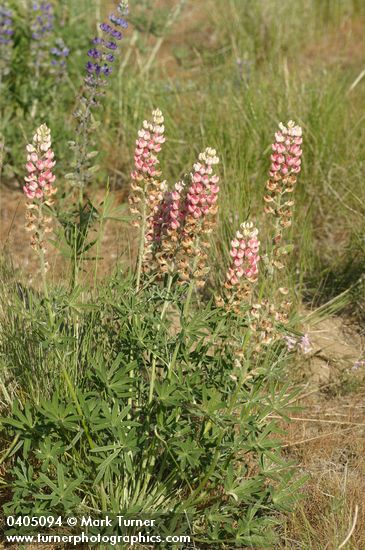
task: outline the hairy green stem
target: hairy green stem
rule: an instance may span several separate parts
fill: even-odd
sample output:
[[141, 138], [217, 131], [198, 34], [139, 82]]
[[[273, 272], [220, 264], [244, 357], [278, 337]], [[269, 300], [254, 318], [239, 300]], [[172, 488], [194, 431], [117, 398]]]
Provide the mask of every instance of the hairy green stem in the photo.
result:
[[90, 104], [94, 101], [95, 97], [93, 93], [86, 103], [85, 112], [81, 116], [77, 132], [80, 136], [80, 139], [77, 145], [77, 162], [76, 169], [78, 173], [78, 178], [79, 196], [78, 198], [79, 206], [82, 207], [84, 198], [83, 194], [86, 181], [87, 159], [88, 137], [91, 115]]
[[44, 234], [44, 230], [43, 225], [44, 225], [42, 208], [43, 204], [39, 204], [38, 213], [37, 227], [38, 233], [38, 239], [39, 247], [38, 251], [40, 263], [40, 269], [44, 294], [50, 321], [53, 325], [53, 312], [50, 304], [49, 297], [47, 282], [46, 273], [46, 265], [44, 243], [43, 244]]
[[189, 312], [190, 308], [191, 300], [194, 287], [194, 279], [192, 278], [191, 282], [190, 282], [186, 299], [184, 306], [183, 312], [183, 316], [186, 318]]
[[20, 437], [20, 433], [16, 434], [12, 442], [5, 452], [3, 456], [0, 459], [0, 465], [5, 461], [12, 451], [16, 445]]
[[189, 286], [186, 300], [184, 305], [183, 312], [183, 317], [185, 317], [186, 318], [190, 310], [191, 299], [195, 284], [194, 275], [198, 265], [199, 261], [199, 247], [200, 239], [201, 238], [197, 237], [195, 245], [196, 251], [197, 253], [194, 259], [192, 269], [192, 273], [191, 280]]
[[[186, 299], [184, 306], [182, 316], [184, 320], [188, 316], [190, 309], [191, 301], [195, 283], [193, 276], [190, 282]], [[180, 340], [176, 345], [171, 362], [169, 363], [168, 370], [168, 379], [170, 380], [179, 350], [180, 350]], [[194, 260], [192, 273], [194, 274], [198, 264], [199, 258], [197, 255]], [[196, 247], [199, 243], [198, 239]]]
[[140, 238], [138, 256], [137, 264], [136, 279], [136, 288], [137, 292], [139, 291], [141, 279], [143, 259], [144, 254], [145, 242], [146, 220], [146, 204], [145, 197], [143, 197], [142, 204], [142, 221], [141, 225]]
[[151, 372], [150, 384], [149, 391], [149, 401], [147, 402], [151, 403], [152, 402], [154, 389], [156, 374], [156, 356], [154, 355], [152, 363]]
[[[153, 394], [155, 382], [156, 374], [156, 363], [157, 359], [155, 354], [154, 354], [152, 363], [151, 372], [150, 386], [149, 391], [149, 403], [151, 403], [153, 398]], [[169, 274], [166, 290], [167, 295], [162, 308], [160, 317], [161, 321], [164, 319], [166, 313], [169, 300], [169, 292], [170, 294], [173, 279], [173, 275]], [[160, 323], [157, 328], [157, 337], [161, 327]]]
[[176, 345], [174, 351], [171, 361], [169, 364], [168, 369], [168, 380], [170, 380], [176, 361], [178, 353], [180, 349], [180, 340]]
[[74, 401], [78, 414], [80, 415], [82, 424], [91, 449], [95, 448], [95, 444], [92, 439], [86, 422], [85, 417], [78, 399], [74, 388], [70, 378], [66, 369], [63, 365], [61, 369], [63, 375], [67, 386]]
[[78, 201], [80, 206], [82, 206], [83, 202], [83, 185], [80, 185], [79, 190], [79, 201]]

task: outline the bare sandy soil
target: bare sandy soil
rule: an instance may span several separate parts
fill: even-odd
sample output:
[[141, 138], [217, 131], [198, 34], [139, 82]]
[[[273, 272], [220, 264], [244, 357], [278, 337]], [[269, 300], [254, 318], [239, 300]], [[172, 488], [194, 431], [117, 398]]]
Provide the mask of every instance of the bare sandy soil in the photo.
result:
[[[12, 188], [1, 186], [0, 191], [0, 250], [10, 253], [14, 267], [22, 281], [37, 287], [38, 283], [39, 261], [37, 255], [29, 246], [30, 236], [25, 230], [25, 197], [16, 187]], [[107, 220], [104, 225], [102, 239], [98, 248], [103, 252], [98, 261], [98, 277], [103, 277], [112, 273], [120, 261], [129, 261], [134, 249], [134, 233], [128, 225], [115, 220]], [[57, 280], [67, 280], [68, 275], [66, 263], [55, 246], [49, 245], [47, 251], [48, 260], [50, 265], [50, 274]], [[118, 208], [125, 199], [125, 192], [113, 192], [113, 207]], [[88, 278], [93, 277], [95, 266], [95, 261], [84, 263], [84, 276]], [[103, 191], [98, 191], [93, 194], [94, 205], [100, 205], [103, 199]], [[96, 252], [95, 246], [89, 256], [95, 256]], [[95, 238], [95, 232], [91, 231], [91, 238]]]

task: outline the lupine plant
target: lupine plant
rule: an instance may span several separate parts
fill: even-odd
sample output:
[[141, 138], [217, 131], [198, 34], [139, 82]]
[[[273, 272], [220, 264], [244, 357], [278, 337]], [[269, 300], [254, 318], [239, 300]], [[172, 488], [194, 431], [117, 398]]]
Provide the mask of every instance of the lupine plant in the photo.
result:
[[100, 99], [105, 93], [105, 89], [112, 71], [112, 67], [118, 53], [118, 45], [123, 36], [121, 29], [126, 29], [128, 24], [125, 18], [128, 13], [128, 3], [123, 0], [117, 6], [117, 14], [113, 13], [109, 15], [108, 22], [101, 23], [99, 27], [103, 35], [92, 38], [91, 45], [87, 53], [88, 58], [85, 67], [84, 85], [79, 98], [78, 105], [74, 113], [76, 124], [76, 140], [68, 142], [74, 152], [73, 171], [66, 175], [67, 179], [78, 193], [78, 201], [71, 211], [64, 213], [59, 213], [59, 218], [64, 230], [63, 240], [70, 251], [73, 277], [71, 285], [73, 289], [77, 285], [79, 269], [86, 252], [95, 244], [96, 240], [88, 241], [89, 231], [99, 216], [97, 210], [88, 197], [84, 203], [84, 194], [86, 186], [92, 179], [99, 166], [92, 161], [98, 154], [98, 150], [89, 150], [94, 142], [93, 135], [100, 124], [93, 116], [94, 110], [100, 106]]
[[[99, 215], [89, 199], [85, 203], [85, 190], [96, 169], [92, 162], [97, 152], [89, 150], [97, 125], [92, 115], [106, 87], [126, 23], [127, 5], [121, 2], [117, 14], [111, 14], [89, 49], [84, 86], [76, 112], [75, 169], [68, 177], [78, 192], [77, 221], [54, 202], [55, 163], [49, 127], [41, 125], [28, 145], [25, 184], [27, 228], [31, 235], [31, 246], [39, 256], [43, 287], [40, 293], [30, 292], [16, 300], [1, 338], [1, 354], [8, 359], [10, 371], [32, 389], [28, 400], [20, 393], [8, 398], [13, 413], [1, 421], [9, 437], [9, 446], [2, 458], [9, 462], [11, 501], [4, 506], [5, 513], [97, 514], [110, 513], [157, 516], [163, 531], [190, 534], [195, 544], [216, 548], [271, 546], [276, 543], [272, 528], [279, 511], [290, 508], [297, 485], [292, 482], [292, 467], [281, 457], [279, 433], [269, 414], [284, 411], [292, 396], [277, 380], [292, 337], [285, 328], [291, 304], [272, 293], [268, 297], [262, 276], [274, 277], [275, 269], [283, 269], [288, 249], [282, 238], [292, 216], [292, 191], [300, 168], [301, 130], [293, 123], [281, 125], [275, 141], [265, 203], [270, 237], [265, 245], [263, 220], [245, 220], [233, 228], [229, 252], [230, 261], [222, 275], [220, 288], [213, 288], [209, 278], [212, 267], [209, 253], [218, 219], [220, 190], [219, 157], [213, 147], [203, 147], [189, 174], [170, 185], [164, 180], [160, 154], [166, 140], [162, 110], [155, 108], [150, 121], [144, 121], [136, 139], [129, 200], [132, 225], [137, 229], [139, 243], [135, 269], [124, 277], [114, 275], [99, 288], [97, 299], [85, 288], [81, 294], [77, 284], [80, 260], [95, 242], [87, 238], [90, 225]], [[62, 225], [66, 242], [71, 248], [71, 285], [56, 292], [47, 285], [47, 236], [51, 231], [52, 215]], [[51, 51], [61, 76], [68, 50], [61, 42]], [[51, 366], [47, 381], [35, 375], [38, 361]], [[23, 373], [11, 370], [12, 359], [16, 357], [29, 366]], [[14, 333], [22, 336], [24, 347], [15, 346]], [[40, 4], [46, 15], [50, 13], [45, 3]]]
[[[158, 109], [152, 113], [152, 122], [144, 121], [143, 128], [139, 131], [135, 152], [135, 169], [132, 173], [132, 192], [129, 200], [132, 215], [136, 216], [135, 224], [140, 227], [140, 244], [137, 267], [137, 290], [140, 286], [141, 272], [146, 271], [158, 278], [165, 273], [169, 274], [168, 289], [175, 272], [180, 282], [189, 284], [187, 304], [189, 305], [194, 286], [198, 288], [204, 286], [209, 270], [207, 261], [210, 244], [208, 237], [214, 228], [219, 190], [219, 177], [213, 173], [213, 168], [219, 161], [214, 149], [208, 148], [199, 155], [199, 161], [193, 167], [190, 186], [181, 181], [169, 193], [158, 169], [159, 162], [157, 156], [165, 140], [162, 113]], [[260, 351], [262, 345], [268, 345], [277, 339], [282, 340], [283, 336], [278, 327], [287, 323], [291, 303], [286, 300], [276, 303], [267, 299], [258, 300], [255, 291], [259, 273], [260, 249], [259, 232], [252, 222], [243, 222], [231, 243], [230, 253], [232, 264], [227, 272], [223, 295], [216, 296], [216, 305], [239, 314], [246, 311], [249, 326], [257, 341], [256, 352]], [[266, 185], [268, 192], [265, 196], [265, 213], [274, 219], [271, 241], [264, 257], [266, 270], [272, 275], [275, 269], [283, 269], [282, 257], [288, 254], [292, 246], [283, 244], [284, 230], [290, 226], [294, 201], [292, 195], [301, 164], [302, 129], [290, 120], [286, 126], [281, 122], [272, 147], [270, 178]], [[285, 287], [278, 287], [279, 294], [286, 295], [288, 291]], [[270, 288], [271, 297], [275, 295], [274, 289]]]
[[57, 190], [53, 184], [56, 178], [52, 170], [56, 163], [54, 159], [54, 154], [51, 148], [51, 133], [47, 126], [43, 123], [36, 131], [33, 137], [33, 142], [27, 145], [27, 162], [26, 166], [27, 174], [23, 189], [27, 199], [26, 208], [26, 229], [31, 235], [31, 247], [38, 253], [40, 261], [40, 267], [46, 299], [48, 300], [48, 294], [46, 280], [46, 272], [48, 271], [49, 265], [45, 258], [46, 252], [46, 235], [52, 231], [51, 224], [52, 218], [49, 214], [49, 209], [54, 203], [53, 196]]
[[166, 181], [159, 181], [158, 159], [156, 155], [165, 141], [163, 124], [164, 119], [160, 110], [152, 112], [153, 122], [144, 121], [143, 127], [138, 134], [135, 153], [135, 169], [131, 175], [133, 180], [132, 193], [129, 199], [132, 215], [137, 215], [135, 224], [139, 225], [141, 230], [137, 272], [137, 288], [139, 288], [142, 269], [151, 271], [153, 267], [157, 274], [169, 273], [170, 278], [177, 272], [181, 283], [193, 281], [199, 286], [203, 286], [208, 270], [206, 263], [209, 244], [207, 237], [212, 231], [217, 211], [218, 185], [219, 177], [213, 173], [213, 168], [219, 161], [214, 149], [208, 148], [199, 155], [198, 163], [194, 164], [190, 185], [186, 185], [183, 181], [176, 183], [172, 192], [167, 192]]
[[[39, 399], [24, 402], [15, 398], [11, 417], [1, 420], [12, 440], [6, 455], [10, 462], [12, 500], [3, 507], [7, 514], [99, 514], [145, 515], [157, 518], [159, 527], [165, 533], [190, 534], [195, 545], [212, 548], [253, 547], [273, 547], [276, 541], [272, 530], [277, 512], [291, 507], [298, 484], [292, 481], [292, 467], [280, 456], [280, 443], [275, 437], [278, 430], [269, 415], [284, 412], [293, 395], [277, 379], [290, 337], [285, 329], [289, 304], [274, 303], [260, 282], [260, 275], [277, 255], [278, 228], [289, 223], [285, 193], [292, 188], [300, 164], [290, 160], [295, 151], [282, 155], [289, 169], [271, 170], [270, 181], [280, 182], [280, 201], [274, 213], [279, 220], [265, 251], [255, 223], [242, 221], [229, 246], [230, 261], [219, 288], [209, 288], [210, 245], [214, 235], [219, 199], [219, 161], [216, 151], [208, 146], [200, 154], [189, 175], [170, 187], [162, 177], [159, 154], [166, 140], [163, 113], [157, 108], [138, 132], [131, 181], [130, 206], [133, 224], [138, 230], [140, 243], [135, 270], [124, 278], [114, 277], [101, 288], [96, 304], [89, 303], [84, 310], [74, 299], [74, 287], [51, 297], [32, 296], [32, 308], [38, 299], [39, 319], [34, 331], [34, 319], [16, 310], [5, 341], [7, 356], [13, 357], [11, 332], [22, 318], [23, 331], [32, 330], [32, 345], [63, 377], [55, 377]], [[40, 126], [27, 150], [27, 175], [24, 190], [28, 203], [28, 226], [45, 274], [45, 220], [43, 208], [52, 206], [54, 159], [48, 127]], [[290, 123], [280, 129], [286, 147], [292, 148], [291, 140], [299, 138], [299, 128]], [[53, 321], [46, 331], [45, 315]], [[261, 261], [260, 255], [266, 255], [266, 265]]]
[[[315, 18], [308, 9], [298, 18], [303, 2], [287, 17], [279, 17], [276, 1], [243, 8], [244, 1], [216, 2], [210, 14], [200, 1], [192, 44], [181, 43], [183, 36], [172, 37], [171, 55], [159, 66], [154, 61], [168, 30], [168, 10], [151, 1], [134, 2], [133, 27], [125, 59], [119, 68], [121, 36], [126, 26], [125, 5], [102, 24], [88, 48], [78, 27], [95, 14], [87, 2], [52, 3], [65, 24], [61, 32], [67, 46], [57, 41], [57, 28], [34, 40], [25, 9], [33, 0], [3, 1], [14, 10], [14, 17], [4, 13], [0, 31], [1, 65], [4, 69], [0, 153], [4, 152], [4, 184], [13, 184], [28, 136], [45, 120], [52, 133], [42, 124], [28, 146], [24, 198], [27, 218], [24, 244], [39, 262], [40, 270], [30, 261], [23, 275], [19, 256], [14, 271], [8, 256], [0, 260], [0, 415], [1, 446], [0, 453], [1, 506], [4, 514], [21, 515], [90, 515], [98, 519], [112, 513], [135, 517], [156, 517], [159, 534], [186, 534], [192, 536], [191, 547], [200, 549], [273, 548], [309, 545], [313, 529], [303, 542], [296, 530], [288, 533], [281, 512], [290, 509], [299, 492], [288, 457], [300, 453], [303, 436], [291, 451], [291, 434], [281, 433], [281, 414], [287, 422], [295, 396], [288, 373], [294, 353], [311, 353], [310, 338], [297, 332], [297, 317], [291, 302], [318, 285], [307, 278], [315, 260], [320, 276], [330, 249], [324, 243], [326, 219], [317, 226], [317, 207], [332, 219], [341, 211], [325, 208], [337, 193], [352, 222], [340, 224], [341, 240], [364, 209], [355, 191], [363, 167], [357, 161], [362, 128], [355, 107], [348, 118], [348, 105], [361, 106], [361, 67], [323, 73], [308, 58], [312, 48], [303, 29]], [[113, 139], [105, 158], [104, 169], [118, 156], [110, 180], [124, 187], [117, 196], [122, 202], [108, 237], [114, 239], [112, 251], [102, 238], [102, 208], [95, 208], [106, 182], [95, 175], [98, 151]], [[307, 183], [299, 192], [308, 204], [302, 226], [294, 209], [302, 157], [302, 130], [293, 122], [279, 125], [268, 159], [264, 157], [268, 125], [291, 106], [307, 120], [309, 142], [305, 149]], [[44, 47], [40, 84], [32, 95], [30, 44]], [[325, 29], [330, 39], [342, 13], [351, 27], [351, 12], [360, 14], [359, 2], [345, 0]], [[130, 228], [115, 233], [126, 221], [119, 216], [130, 171]], [[252, 73], [236, 93], [242, 66], [235, 56], [252, 58]], [[144, 109], [159, 105], [138, 130], [136, 143], [128, 141]], [[352, 523], [346, 511], [344, 524], [333, 528], [335, 547]], [[76, 164], [67, 169], [67, 140], [72, 139]], [[317, 24], [310, 31], [316, 47], [321, 45], [323, 31]], [[48, 246], [60, 246], [63, 261], [54, 261]], [[113, 273], [106, 273], [116, 247], [120, 254]], [[68, 47], [74, 52], [69, 77], [65, 71]], [[313, 233], [321, 246], [311, 246], [310, 220], [314, 214]], [[53, 148], [57, 154], [57, 195], [55, 191]], [[301, 249], [291, 257], [291, 234]], [[97, 259], [103, 258], [103, 277], [96, 273]], [[357, 527], [351, 531], [354, 546], [361, 539]], [[113, 97], [104, 114], [104, 91]], [[85, 76], [79, 102], [74, 90]], [[349, 375], [363, 369], [362, 355]], [[56, 83], [61, 83], [55, 107], [52, 101]], [[277, 523], [285, 541], [274, 539]], [[35, 98], [39, 107], [28, 120]], [[18, 248], [5, 241], [15, 258]], [[307, 67], [303, 78], [298, 59]], [[6, 230], [12, 221], [5, 211]], [[177, 0], [171, 14], [184, 2]], [[290, 75], [285, 59], [289, 50]], [[265, 164], [270, 172], [265, 185]], [[330, 282], [333, 294], [340, 287]], [[274, 57], [284, 60], [276, 68]], [[359, 232], [360, 252], [365, 249]]]
[[41, 71], [45, 66], [48, 68], [50, 61], [49, 57], [50, 43], [54, 26], [54, 10], [53, 5], [49, 2], [45, 1], [37, 2], [38, 1], [31, 3], [31, 12], [30, 16], [31, 20], [31, 36], [30, 59], [33, 70], [34, 68], [36, 80], [38, 80]]
[[68, 175], [68, 178], [79, 191], [79, 201], [82, 205], [83, 193], [86, 185], [92, 178], [98, 166], [92, 166], [91, 161], [96, 155], [98, 151], [90, 151], [89, 148], [92, 141], [92, 134], [98, 126], [93, 117], [93, 112], [100, 104], [100, 98], [103, 94], [112, 70], [112, 66], [118, 53], [118, 44], [123, 36], [120, 29], [126, 29], [128, 24], [125, 18], [128, 13], [128, 4], [126, 0], [122, 0], [118, 5], [117, 14], [113, 13], [109, 14], [109, 22], [99, 24], [103, 35], [94, 37], [91, 42], [91, 47], [88, 51], [88, 60], [85, 67], [86, 73], [84, 80], [84, 86], [77, 109], [74, 114], [77, 123], [76, 138], [71, 144], [75, 152], [74, 172]]
[[265, 212], [274, 222], [274, 234], [272, 240], [272, 254], [270, 264], [271, 270], [275, 268], [280, 269], [284, 267], [281, 261], [281, 257], [287, 253], [287, 249], [282, 246], [283, 231], [291, 225], [292, 209], [295, 201], [291, 198], [297, 179], [297, 175], [300, 171], [301, 167], [302, 143], [302, 131], [300, 127], [295, 125], [294, 121], [289, 121], [287, 127], [280, 123], [279, 130], [275, 135], [275, 141], [272, 145], [271, 166], [269, 174], [270, 177], [266, 185], [267, 193], [264, 198], [265, 202]]
[[[16, 124], [8, 125], [5, 121], [16, 118], [21, 111], [26, 120], [22, 122], [23, 133], [33, 130], [36, 121], [46, 118], [49, 107], [53, 104], [56, 90], [60, 95], [60, 89], [56, 87], [60, 84], [59, 74], [60, 68], [64, 69], [64, 60], [60, 60], [59, 56], [68, 55], [68, 50], [64, 48], [56, 48], [59, 41], [57, 20], [53, 2], [33, 0], [22, 2], [8, 3], [0, 8], [0, 79], [7, 74], [9, 85], [4, 88], [2, 95], [2, 123], [7, 134], [14, 136], [10, 139], [16, 143], [20, 141], [16, 134]], [[12, 158], [10, 164], [18, 177], [20, 172], [20, 168]], [[15, 159], [20, 155], [12, 147], [12, 153]], [[29, 120], [29, 127], [24, 127], [24, 122]], [[9, 4], [13, 9], [8, 9]]]

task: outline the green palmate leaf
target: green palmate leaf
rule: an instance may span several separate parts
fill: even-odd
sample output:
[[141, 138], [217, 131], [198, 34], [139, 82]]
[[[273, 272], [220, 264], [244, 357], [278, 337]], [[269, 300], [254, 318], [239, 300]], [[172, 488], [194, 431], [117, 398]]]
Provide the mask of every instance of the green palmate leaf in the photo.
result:
[[199, 459], [203, 452], [202, 449], [197, 448], [193, 440], [189, 439], [181, 442], [174, 442], [174, 448], [176, 453], [177, 459], [181, 464], [181, 468], [185, 469], [186, 465], [188, 464], [193, 467], [197, 466], [199, 463]]
[[283, 510], [286, 511], [290, 511], [295, 503], [297, 502], [298, 498], [304, 498], [301, 495], [301, 490], [310, 477], [308, 474], [302, 476], [293, 482], [292, 477], [289, 472], [285, 483], [282, 481], [279, 486], [273, 488], [272, 492], [272, 496], [273, 502]]
[[43, 416], [46, 421], [56, 424], [61, 428], [73, 431], [77, 431], [79, 428], [80, 417], [74, 404], [72, 403], [65, 404], [60, 401], [58, 396], [55, 393], [51, 401], [41, 400], [39, 411]]
[[97, 468], [98, 473], [94, 481], [94, 485], [97, 485], [103, 478], [107, 483], [110, 479], [111, 473], [111, 468], [113, 461], [122, 453], [122, 448], [116, 448], [109, 456], [105, 458]]
[[64, 454], [65, 448], [63, 442], [59, 441], [54, 441], [49, 437], [40, 443], [39, 449], [35, 449], [35, 455], [42, 463], [42, 470], [45, 471], [47, 470], [50, 464], [55, 463], [58, 456]]

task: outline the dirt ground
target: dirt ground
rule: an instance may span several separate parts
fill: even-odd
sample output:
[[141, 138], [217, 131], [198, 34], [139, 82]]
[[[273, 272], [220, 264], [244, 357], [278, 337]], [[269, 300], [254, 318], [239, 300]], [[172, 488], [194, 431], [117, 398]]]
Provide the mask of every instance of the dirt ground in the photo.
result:
[[[365, 504], [364, 500], [365, 488], [365, 363], [364, 359], [365, 343], [365, 327], [356, 326], [348, 318], [334, 317], [306, 324], [306, 328], [312, 349], [298, 364], [294, 377], [302, 378], [302, 388], [299, 398], [293, 405], [299, 406], [300, 410], [290, 415], [291, 422], [283, 424], [284, 435], [284, 452], [287, 457], [294, 460], [298, 469], [298, 475], [305, 474], [310, 477], [302, 489], [303, 499], [297, 512], [289, 519], [285, 531], [286, 548], [293, 550], [298, 548], [337, 550], [334, 540], [343, 541], [352, 528], [351, 549], [365, 549]], [[308, 533], [307, 546], [303, 544], [303, 533]]]
[[[16, 188], [10, 188], [3, 185], [0, 189], [0, 250], [11, 253], [13, 266], [23, 281], [37, 287], [37, 283], [39, 268], [39, 260], [36, 253], [29, 247], [30, 236], [25, 230], [25, 199], [23, 193]], [[135, 248], [135, 243], [134, 235], [127, 224], [114, 220], [107, 220], [104, 225], [102, 239], [99, 247], [102, 252], [98, 262], [98, 277], [110, 275], [121, 261], [130, 261]], [[68, 274], [65, 270], [66, 263], [57, 249], [51, 245], [47, 247], [47, 256], [50, 267], [50, 272], [56, 280], [67, 280]], [[113, 208], [120, 208], [125, 201], [125, 191], [113, 192]], [[93, 277], [95, 262], [86, 262], [84, 264], [84, 273], [86, 278]], [[95, 206], [101, 204], [103, 197], [103, 191], [97, 191], [92, 195]], [[95, 246], [89, 256], [95, 256], [96, 252]], [[91, 238], [95, 235], [92, 231]], [[124, 214], [128, 214], [127, 208]]]

